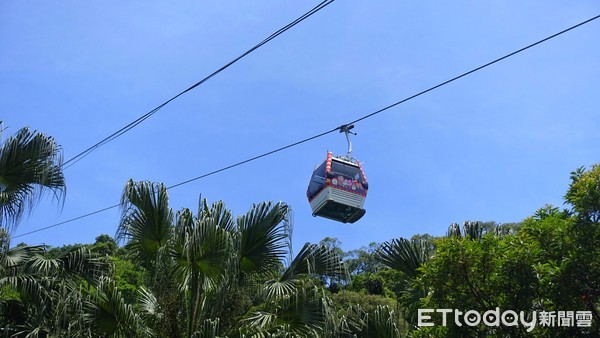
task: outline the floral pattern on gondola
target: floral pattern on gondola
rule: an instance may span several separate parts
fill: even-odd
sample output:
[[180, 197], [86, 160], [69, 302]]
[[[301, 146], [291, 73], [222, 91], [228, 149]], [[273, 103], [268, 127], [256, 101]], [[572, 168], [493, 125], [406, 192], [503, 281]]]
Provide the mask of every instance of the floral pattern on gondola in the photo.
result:
[[366, 194], [366, 190], [360, 181], [339, 175], [335, 177], [327, 180], [327, 184], [335, 188], [355, 193], [365, 196]]

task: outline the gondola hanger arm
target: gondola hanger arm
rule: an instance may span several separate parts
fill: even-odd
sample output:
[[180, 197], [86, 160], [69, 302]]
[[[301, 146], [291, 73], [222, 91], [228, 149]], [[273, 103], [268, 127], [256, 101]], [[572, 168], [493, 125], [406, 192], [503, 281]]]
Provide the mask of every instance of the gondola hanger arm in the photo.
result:
[[348, 125], [343, 125], [339, 127], [340, 131], [340, 133], [345, 133], [348, 145], [348, 151], [346, 156], [347, 158], [351, 158], [352, 149], [352, 145], [349, 134], [350, 135], [351, 134], [356, 136], [358, 134], [350, 131], [354, 128], [354, 124], [350, 124]]

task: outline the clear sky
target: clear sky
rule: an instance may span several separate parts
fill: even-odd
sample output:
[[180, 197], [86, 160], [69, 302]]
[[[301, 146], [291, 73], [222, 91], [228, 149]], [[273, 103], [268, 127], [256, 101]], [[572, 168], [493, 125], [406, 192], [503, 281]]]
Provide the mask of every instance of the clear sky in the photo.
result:
[[[423, 233], [443, 236], [449, 224], [469, 220], [519, 222], [546, 204], [561, 206], [571, 170], [598, 162], [599, 129], [600, 19], [539, 46], [357, 124], [353, 141], [355, 157], [362, 161], [370, 186], [364, 218], [352, 225], [313, 217], [304, 193], [314, 166], [325, 159], [327, 150], [344, 154], [347, 144], [342, 134], [333, 133], [277, 154], [170, 190], [171, 207], [196, 209], [200, 193], [210, 201], [223, 200], [236, 215], [246, 212], [252, 204], [267, 200], [287, 202], [294, 210], [294, 248], [329, 236], [338, 238], [346, 251], [376, 242]], [[598, 1], [375, 1], [339, 0], [193, 91], [177, 99], [141, 125], [66, 170], [67, 196], [62, 209], [47, 198], [12, 234], [18, 235], [118, 203], [125, 183], [129, 178], [174, 184], [331, 129], [386, 106], [600, 13]], [[196, 82], [319, 3], [314, 1], [4, 1], [0, 3], [0, 118], [8, 128], [3, 137], [26, 125], [55, 137], [67, 160]], [[14, 240], [55, 245], [92, 242], [100, 233], [114, 235], [120, 218], [116, 209]]]

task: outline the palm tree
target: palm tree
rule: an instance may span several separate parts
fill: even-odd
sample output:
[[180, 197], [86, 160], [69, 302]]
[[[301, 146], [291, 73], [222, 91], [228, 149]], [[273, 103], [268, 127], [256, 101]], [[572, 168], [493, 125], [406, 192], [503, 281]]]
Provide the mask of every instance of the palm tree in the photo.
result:
[[291, 250], [291, 228], [290, 209], [286, 204], [265, 202], [255, 205], [244, 215], [234, 218], [221, 201], [209, 205], [205, 199], [201, 201], [199, 210], [195, 216], [189, 209], [183, 209], [174, 215], [169, 207], [166, 187], [162, 184], [146, 182], [134, 182], [130, 180], [126, 185], [122, 199], [124, 205], [117, 238], [126, 242], [126, 247], [133, 251], [136, 261], [152, 273], [146, 289], [141, 290], [140, 306], [146, 319], [154, 325], [155, 333], [160, 336], [212, 336], [216, 334], [249, 335], [260, 332], [290, 332], [301, 335], [321, 330], [326, 320], [325, 299], [315, 277], [324, 274], [333, 276], [343, 271], [341, 259], [322, 246], [307, 244], [294, 259], [289, 258]]
[[339, 331], [337, 314], [333, 313], [333, 308], [320, 283], [320, 276], [336, 277], [345, 273], [341, 260], [341, 256], [333, 252], [326, 246], [306, 243], [281, 274], [272, 279], [266, 281], [258, 292], [257, 304], [260, 304], [240, 322], [241, 326], [238, 332], [248, 336], [267, 334], [274, 336], [284, 335], [301, 337], [318, 336], [326, 336]]
[[[415, 325], [417, 321], [417, 309], [419, 308], [421, 299], [427, 296], [427, 290], [424, 290], [418, 282], [418, 279], [421, 275], [419, 268], [429, 261], [433, 254], [435, 249], [434, 245], [425, 240], [400, 238], [385, 242], [378, 248], [375, 255], [375, 259], [389, 268], [402, 272], [405, 277], [408, 286], [401, 294], [397, 300], [399, 305], [403, 308], [406, 320], [410, 324]], [[458, 224], [454, 223], [449, 226], [446, 233], [447, 237], [466, 238], [473, 240], [480, 240], [485, 233], [482, 222], [476, 221], [466, 221], [461, 228]], [[498, 227], [493, 230], [500, 235], [504, 230]]]
[[358, 306], [354, 305], [347, 309], [347, 313], [342, 320], [342, 334], [346, 333], [347, 337], [370, 337], [393, 338], [398, 338], [402, 336], [401, 331], [397, 323], [398, 319], [394, 311], [388, 307], [379, 305], [373, 312], [366, 312]]
[[114, 282], [107, 275], [111, 268], [111, 263], [107, 258], [91, 252], [81, 245], [52, 258], [46, 257], [44, 246], [34, 246], [20, 245], [10, 249], [10, 236], [4, 229], [0, 229], [0, 318], [3, 325], [0, 329], [0, 336], [19, 336], [35, 337], [58, 336], [72, 337], [85, 336], [121, 337], [140, 336], [150, 336], [150, 332], [139, 315], [133, 310], [132, 306], [125, 303]]
[[0, 147], [0, 226], [10, 230], [16, 226], [24, 213], [32, 209], [45, 192], [51, 192], [58, 201], [63, 201], [66, 189], [64, 176], [62, 170], [62, 154], [61, 149], [52, 138], [42, 133], [32, 131], [27, 128], [23, 128], [14, 135], [8, 138]]
[[[477, 221], [465, 221], [462, 227], [462, 231], [457, 223], [452, 223], [448, 228], [446, 236], [449, 237], [465, 238], [469, 238], [473, 240], [477, 240], [481, 239], [485, 232], [481, 222]], [[501, 228], [495, 226], [494, 230], [499, 234], [502, 232]]]
[[419, 267], [430, 259], [430, 246], [423, 240], [409, 240], [402, 238], [398, 238], [388, 242], [384, 242], [376, 252], [376, 259], [387, 267], [403, 272], [407, 276], [413, 278], [417, 277]]
[[411, 324], [416, 324], [418, 306], [421, 298], [426, 296], [426, 292], [415, 283], [419, 274], [419, 268], [429, 260], [432, 253], [430, 244], [425, 240], [408, 240], [404, 238], [400, 238], [383, 243], [376, 252], [375, 259], [389, 268], [394, 269], [403, 273], [407, 282], [408, 287], [404, 290], [398, 300], [398, 304], [405, 310], [404, 317]]
[[47, 257], [44, 246], [21, 245], [10, 248], [10, 232], [18, 223], [25, 212], [30, 212], [37, 202], [46, 192], [50, 192], [57, 201], [64, 201], [66, 189], [62, 166], [62, 151], [52, 137], [23, 128], [0, 145], [0, 318], [2, 325], [0, 332], [1, 336], [25, 336], [29, 337], [62, 336], [110, 336], [115, 337], [146, 336], [150, 333], [140, 318], [129, 305], [125, 304], [113, 281], [107, 276], [112, 264], [104, 257], [99, 257], [83, 247], [77, 247], [54, 258]]

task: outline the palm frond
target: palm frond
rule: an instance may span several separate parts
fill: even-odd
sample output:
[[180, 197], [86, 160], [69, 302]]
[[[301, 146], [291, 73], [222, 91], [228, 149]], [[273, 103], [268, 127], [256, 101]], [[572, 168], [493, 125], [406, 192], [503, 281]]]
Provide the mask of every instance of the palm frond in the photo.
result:
[[89, 315], [83, 308], [90, 308], [82, 304], [86, 303], [76, 284], [63, 280], [57, 281], [52, 278], [21, 274], [21, 275], [3, 278], [1, 284], [12, 285], [15, 290], [19, 291], [22, 299], [27, 299], [27, 312], [20, 322], [5, 328], [6, 332], [15, 332], [20, 336], [38, 337], [55, 336], [82, 336], [81, 332], [88, 330], [92, 322]]
[[[476, 240], [481, 239], [484, 233], [484, 228], [482, 222], [476, 221], [464, 221], [462, 228], [456, 223], [452, 223], [448, 228], [446, 235], [448, 237], [454, 237], [461, 238], [463, 237]], [[498, 229], [498, 227], [495, 228]]]
[[7, 276], [0, 278], [0, 286], [8, 285], [21, 294], [23, 299], [28, 299], [31, 304], [40, 304], [48, 302], [50, 295], [49, 296], [50, 281], [46, 279], [41, 279], [36, 275], [20, 273], [22, 274]]
[[478, 221], [465, 221], [463, 224], [463, 233], [465, 238], [476, 239], [480, 239], [483, 235], [483, 230], [482, 223]]
[[256, 311], [249, 317], [244, 319], [245, 324], [246, 324], [245, 328], [244, 328], [246, 332], [257, 331], [257, 332], [266, 331], [272, 327], [277, 320], [278, 316], [274, 313], [263, 311]]
[[195, 218], [189, 209], [184, 209], [177, 214], [177, 222], [169, 244], [176, 274], [180, 283], [180, 289], [186, 293], [186, 312], [188, 319], [188, 336], [197, 331], [203, 309], [203, 298], [207, 292], [216, 287], [227, 278], [226, 270], [230, 265], [232, 257], [231, 252], [232, 243], [231, 234], [225, 227], [221, 227], [217, 222], [225, 220], [221, 217], [212, 217], [203, 212], [200, 218]]
[[215, 281], [221, 279], [223, 272], [226, 268], [230, 257], [230, 250], [231, 244], [230, 233], [215, 223], [216, 219], [212, 218], [195, 219], [188, 209], [183, 209], [178, 215], [177, 223], [175, 227], [172, 245], [172, 252], [173, 258], [176, 262], [177, 269], [180, 273], [189, 274], [196, 271], [206, 278]]
[[4, 142], [0, 148], [0, 226], [10, 229], [18, 224], [25, 211], [31, 212], [32, 209], [45, 192], [51, 192], [56, 200], [63, 202], [66, 190], [65, 180], [62, 170], [62, 151], [53, 138], [43, 134], [23, 128]]
[[207, 319], [202, 322], [199, 330], [193, 333], [190, 337], [191, 338], [216, 338], [218, 333], [219, 327], [219, 320], [218, 318], [216, 319]]
[[140, 315], [136, 313], [131, 305], [126, 304], [114, 281], [108, 278], [103, 277], [97, 287], [93, 302], [96, 307], [94, 318], [95, 325], [102, 334], [102, 336], [123, 337], [129, 337], [133, 336], [142, 337], [148, 337], [152, 336], [152, 332], [144, 323]]
[[46, 327], [50, 336], [68, 336], [73, 337], [90, 336], [94, 322], [93, 312], [94, 306], [87, 295], [88, 289], [71, 282], [73, 281], [62, 281], [54, 284], [51, 293], [51, 297], [52, 303], [47, 306], [48, 311], [44, 315], [44, 312], [38, 313], [38, 317], [43, 319], [38, 324], [39, 327]]
[[452, 223], [448, 228], [446, 235], [448, 237], [456, 237], [461, 238], [462, 236], [462, 234], [459, 225], [456, 223]]
[[270, 304], [267, 308], [256, 311], [250, 316], [242, 320], [242, 325], [240, 332], [242, 336], [259, 337], [318, 337], [322, 333], [326, 323], [329, 311], [326, 300], [320, 289], [312, 286], [304, 288], [298, 288], [286, 299], [281, 299], [276, 305]]
[[228, 231], [234, 231], [236, 224], [233, 215], [230, 210], [226, 209], [225, 205], [223, 201], [214, 202], [209, 209], [208, 203], [206, 199], [202, 199], [201, 203], [201, 207], [197, 216], [201, 219], [207, 218], [211, 218], [213, 222], [222, 228]]
[[149, 265], [155, 260], [159, 249], [167, 243], [173, 222], [174, 215], [172, 211], [169, 207], [167, 190], [165, 185], [161, 183], [153, 183], [145, 181], [139, 182], [135, 182], [129, 180], [124, 189], [121, 200], [121, 218], [116, 237], [120, 241], [127, 241], [128, 248], [132, 251], [139, 262]]
[[57, 258], [61, 261], [63, 270], [68, 273], [76, 275], [84, 278], [89, 282], [93, 282], [97, 280], [102, 276], [107, 274], [113, 266], [108, 259], [108, 258], [97, 253], [92, 252], [84, 247], [79, 247], [62, 255]]
[[429, 260], [430, 254], [430, 248], [424, 240], [408, 240], [404, 238], [400, 238], [383, 243], [375, 253], [375, 259], [388, 267], [395, 269], [404, 273], [408, 276], [413, 278], [417, 276], [417, 269], [424, 263]]
[[394, 311], [388, 307], [379, 305], [373, 312], [366, 312], [358, 306], [351, 306], [347, 311], [347, 316], [344, 322], [344, 326], [340, 331], [345, 333], [347, 335], [353, 335], [363, 337], [397, 338], [401, 337], [400, 330], [398, 324], [398, 319]]
[[108, 272], [111, 267], [111, 265], [107, 258], [91, 252], [84, 247], [78, 247], [73, 250], [66, 252], [55, 258], [49, 258], [39, 254], [34, 255], [29, 258], [24, 266], [24, 271], [31, 274], [35, 274], [40, 276], [59, 277], [67, 278], [70, 277], [78, 277], [83, 278], [90, 282], [97, 280], [101, 276]]
[[244, 273], [267, 273], [277, 268], [281, 265], [281, 261], [286, 257], [289, 251], [289, 234], [291, 230], [289, 227], [289, 222], [284, 222], [290, 209], [286, 204], [282, 203], [273, 204], [269, 202], [265, 202], [253, 206], [251, 210], [246, 214], [238, 218], [237, 223], [240, 231], [239, 264], [240, 270]]
[[288, 280], [273, 280], [266, 282], [264, 286], [264, 290], [265, 296], [267, 300], [279, 300], [288, 297], [296, 291], [296, 285], [298, 281], [294, 279], [290, 279]]
[[306, 243], [284, 272], [280, 279], [282, 281], [293, 280], [306, 275], [319, 275], [333, 277], [339, 276], [345, 273], [345, 269], [341, 257], [333, 251], [328, 249], [326, 246]]
[[398, 302], [399, 306], [403, 308], [403, 315], [406, 322], [416, 327], [418, 323], [418, 311], [422, 306], [422, 302], [423, 298], [427, 297], [428, 291], [418, 286], [413, 286], [401, 292]]
[[146, 321], [158, 321], [162, 319], [164, 315], [162, 311], [161, 307], [155, 295], [150, 291], [143, 287], [141, 287], [139, 291], [140, 295], [139, 304], [142, 314]]
[[4, 229], [0, 228], [0, 276], [9, 275], [6, 271], [23, 265], [32, 255], [41, 254], [44, 250], [44, 246], [42, 245], [35, 246], [21, 245], [11, 248], [10, 245], [10, 234]]

